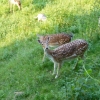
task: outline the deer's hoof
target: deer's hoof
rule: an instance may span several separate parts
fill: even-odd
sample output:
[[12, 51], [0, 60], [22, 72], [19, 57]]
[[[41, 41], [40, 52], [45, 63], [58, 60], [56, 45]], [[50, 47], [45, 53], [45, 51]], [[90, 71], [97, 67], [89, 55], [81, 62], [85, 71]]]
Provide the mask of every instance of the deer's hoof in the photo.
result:
[[58, 77], [58, 75], [56, 75], [55, 78], [56, 80]]

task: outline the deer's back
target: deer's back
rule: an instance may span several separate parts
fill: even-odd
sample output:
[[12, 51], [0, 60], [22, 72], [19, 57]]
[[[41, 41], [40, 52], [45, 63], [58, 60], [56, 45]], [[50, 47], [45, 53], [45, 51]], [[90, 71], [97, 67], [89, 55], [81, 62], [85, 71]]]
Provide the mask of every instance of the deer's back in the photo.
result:
[[52, 51], [51, 54], [54, 58], [58, 61], [65, 59], [72, 58], [79, 56], [83, 56], [84, 53], [88, 47], [88, 45], [86, 41], [79, 39], [74, 41], [73, 41], [69, 43], [63, 44], [65, 45], [60, 46]]
[[59, 34], [48, 35], [40, 37], [40, 41], [43, 42], [45, 42], [46, 41], [48, 37], [50, 37], [49, 44], [49, 46], [59, 46], [63, 44], [67, 43], [71, 41], [72, 35], [63, 33]]

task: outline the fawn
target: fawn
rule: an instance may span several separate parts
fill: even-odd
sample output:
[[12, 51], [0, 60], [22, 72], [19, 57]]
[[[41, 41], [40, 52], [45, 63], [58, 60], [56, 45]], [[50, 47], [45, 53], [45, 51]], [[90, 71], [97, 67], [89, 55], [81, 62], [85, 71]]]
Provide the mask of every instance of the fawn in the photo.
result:
[[47, 18], [45, 14], [38, 14], [37, 17], [34, 18], [38, 19], [38, 22], [42, 21], [46, 21]]
[[[58, 74], [59, 68], [60, 68], [62, 63], [63, 63], [64, 60], [73, 59], [71, 58], [81, 57], [81, 59], [84, 55], [84, 54], [88, 47], [88, 44], [85, 40], [79, 39], [73, 41], [62, 45], [58, 47], [53, 50], [50, 50], [48, 46], [49, 44], [50, 39], [48, 36], [47, 40], [43, 43], [44, 48], [44, 52], [45, 52], [49, 59], [51, 59], [51, 60], [54, 64], [54, 68], [53, 75], [56, 74], [55, 78], [59, 77], [58, 76]], [[57, 71], [56, 73], [56, 69], [57, 67]]]
[[20, 11], [21, 9], [21, 1], [19, 0], [9, 0], [10, 12], [12, 9], [14, 13], [14, 6], [17, 5]]
[[[58, 34], [46, 35], [44, 36], [38, 35], [38, 39], [39, 37], [38, 42], [43, 45], [49, 36], [49, 39], [50, 37], [48, 45], [51, 47], [54, 47], [59, 46], [66, 43], [70, 42], [73, 36], [73, 34], [72, 33], [68, 34], [64, 33], [60, 33]], [[42, 59], [43, 62], [45, 58], [45, 50], [44, 51], [43, 61]], [[44, 47], [42, 48], [44, 49]]]

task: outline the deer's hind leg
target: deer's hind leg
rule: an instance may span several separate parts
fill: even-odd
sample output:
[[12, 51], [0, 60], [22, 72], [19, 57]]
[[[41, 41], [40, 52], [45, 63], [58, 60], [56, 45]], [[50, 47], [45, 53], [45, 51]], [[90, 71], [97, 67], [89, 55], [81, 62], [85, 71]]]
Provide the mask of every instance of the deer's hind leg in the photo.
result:
[[77, 69], [77, 67], [79, 60], [79, 56], [76, 60], [76, 63], [74, 65], [73, 70]]

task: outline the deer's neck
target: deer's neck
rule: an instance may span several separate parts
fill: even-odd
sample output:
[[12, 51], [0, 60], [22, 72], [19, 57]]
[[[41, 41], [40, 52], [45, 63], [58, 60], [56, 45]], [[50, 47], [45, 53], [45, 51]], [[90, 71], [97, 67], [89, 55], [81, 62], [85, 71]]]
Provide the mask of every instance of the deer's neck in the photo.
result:
[[52, 55], [52, 53], [53, 51], [48, 48], [48, 49], [45, 50], [46, 54], [48, 55]]
[[46, 48], [45, 52], [49, 59], [53, 61], [54, 63], [54, 59], [52, 53], [53, 55], [53, 50], [47, 49]]

